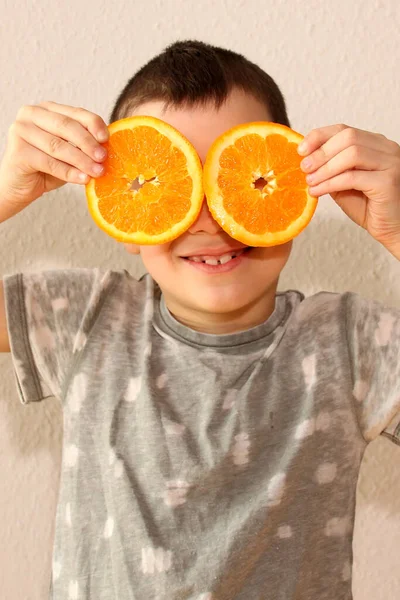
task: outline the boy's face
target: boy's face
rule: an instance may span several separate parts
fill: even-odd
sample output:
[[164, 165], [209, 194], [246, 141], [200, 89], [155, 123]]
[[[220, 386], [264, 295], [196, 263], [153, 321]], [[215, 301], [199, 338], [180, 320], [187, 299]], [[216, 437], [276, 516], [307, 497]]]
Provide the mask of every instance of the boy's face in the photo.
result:
[[[204, 199], [202, 210], [197, 220], [183, 235], [169, 243], [153, 246], [138, 246], [124, 244], [129, 253], [140, 253], [145, 267], [162, 290], [169, 310], [179, 321], [197, 330], [212, 333], [227, 333], [249, 328], [262, 322], [272, 314], [275, 305], [274, 301], [279, 275], [289, 258], [292, 242], [270, 248], [253, 248], [235, 261], [235, 267], [220, 273], [206, 272], [184, 257], [191, 255], [203, 256], [217, 253], [221, 255], [246, 247], [241, 243], [230, 237], [213, 218]], [[143, 104], [127, 116], [144, 115], [157, 117], [172, 125], [190, 141], [204, 164], [208, 150], [215, 139], [229, 128], [243, 123], [255, 121], [271, 121], [271, 117], [262, 103], [238, 90], [232, 92], [223, 106], [218, 110], [211, 104], [204, 107], [189, 108], [171, 108], [165, 111], [163, 102], [154, 101]]]

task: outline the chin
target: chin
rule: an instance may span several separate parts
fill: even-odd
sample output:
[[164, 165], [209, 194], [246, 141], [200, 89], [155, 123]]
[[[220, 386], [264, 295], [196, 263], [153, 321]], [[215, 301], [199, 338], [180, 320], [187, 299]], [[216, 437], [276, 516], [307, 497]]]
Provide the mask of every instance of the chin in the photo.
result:
[[254, 294], [244, 295], [238, 291], [231, 291], [219, 289], [213, 290], [202, 290], [194, 297], [188, 298], [188, 305], [192, 305], [195, 310], [199, 310], [213, 314], [224, 314], [244, 310], [247, 305], [255, 301]]

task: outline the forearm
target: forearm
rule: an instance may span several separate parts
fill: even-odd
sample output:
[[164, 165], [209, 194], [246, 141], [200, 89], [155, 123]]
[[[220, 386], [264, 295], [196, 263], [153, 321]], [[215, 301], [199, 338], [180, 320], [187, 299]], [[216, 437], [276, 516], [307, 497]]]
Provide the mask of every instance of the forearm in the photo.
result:
[[11, 218], [21, 211], [25, 208], [27, 204], [19, 203], [8, 196], [2, 191], [0, 186], [0, 224]]

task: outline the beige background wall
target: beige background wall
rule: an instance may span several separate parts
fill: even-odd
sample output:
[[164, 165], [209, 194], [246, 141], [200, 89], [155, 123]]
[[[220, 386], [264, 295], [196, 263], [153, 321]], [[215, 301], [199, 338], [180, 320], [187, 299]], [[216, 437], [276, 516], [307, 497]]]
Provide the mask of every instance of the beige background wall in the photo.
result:
[[[172, 0], [116, 2], [71, 0], [63, 3], [47, 0], [25, 3], [0, 0], [1, 77], [0, 152], [5, 146], [7, 131], [21, 105], [48, 100], [84, 107], [107, 119], [115, 97], [132, 73], [163, 47], [176, 39], [195, 38], [237, 50], [256, 62], [274, 77], [285, 95], [293, 128], [304, 134], [316, 127], [342, 122], [363, 129], [376, 131], [400, 143], [400, 43], [400, 5], [397, 0], [284, 1], [280, 0]], [[38, 405], [23, 406], [18, 402], [10, 355], [0, 355], [0, 599], [5, 600], [41, 600], [47, 598], [62, 445], [62, 417], [59, 403], [51, 398]], [[70, 185], [42, 199], [0, 227], [0, 275], [52, 267], [99, 267], [124, 268], [137, 275], [142, 267], [121, 246], [97, 229], [89, 217], [82, 187]], [[311, 225], [297, 238], [290, 262], [280, 281], [280, 289], [297, 288], [309, 295], [321, 290], [341, 292], [351, 290], [400, 308], [400, 267], [394, 258], [347, 219], [330, 197], [323, 197]], [[400, 597], [399, 545], [400, 535], [400, 448], [382, 438], [367, 448], [359, 483], [355, 539], [354, 600], [393, 600]]]

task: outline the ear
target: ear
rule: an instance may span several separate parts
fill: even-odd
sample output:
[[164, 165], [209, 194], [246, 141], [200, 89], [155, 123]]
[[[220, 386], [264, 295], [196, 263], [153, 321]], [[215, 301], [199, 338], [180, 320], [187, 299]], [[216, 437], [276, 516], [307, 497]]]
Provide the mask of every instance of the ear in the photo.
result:
[[138, 255], [140, 254], [140, 246], [134, 244], [130, 244], [124, 243], [125, 248], [127, 252], [131, 254]]

